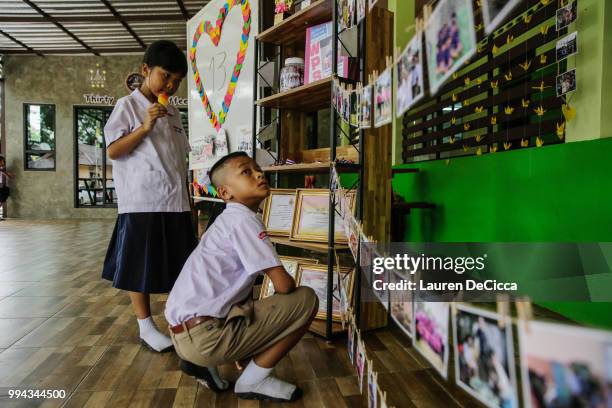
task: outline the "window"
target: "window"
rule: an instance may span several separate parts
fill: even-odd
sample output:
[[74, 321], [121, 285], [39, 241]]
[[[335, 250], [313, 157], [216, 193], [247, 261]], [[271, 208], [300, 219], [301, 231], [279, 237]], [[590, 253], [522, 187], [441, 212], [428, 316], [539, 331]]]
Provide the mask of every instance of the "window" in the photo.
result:
[[[75, 126], [74, 130], [75, 138], [75, 208], [105, 208], [117, 206], [117, 198], [114, 185], [112, 162], [107, 155], [104, 137], [104, 127], [114, 107], [106, 107], [76, 106], [74, 110]], [[186, 109], [179, 109], [183, 126], [186, 132], [188, 131], [187, 119], [188, 115]]]
[[113, 107], [75, 107], [75, 207], [95, 208], [115, 207], [117, 203], [113, 180], [112, 163], [107, 157], [104, 136], [104, 127], [112, 111]]
[[56, 165], [55, 150], [56, 152], [55, 139], [55, 105], [41, 104], [24, 104], [24, 166], [25, 170], [55, 170]]

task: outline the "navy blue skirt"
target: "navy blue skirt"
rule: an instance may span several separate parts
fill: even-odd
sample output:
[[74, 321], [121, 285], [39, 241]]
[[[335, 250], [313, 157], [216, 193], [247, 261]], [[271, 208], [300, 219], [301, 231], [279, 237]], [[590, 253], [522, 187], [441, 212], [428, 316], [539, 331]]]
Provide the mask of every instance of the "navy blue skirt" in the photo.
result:
[[180, 213], [133, 213], [119, 214], [104, 262], [102, 277], [113, 282], [113, 287], [124, 290], [145, 293], [166, 293], [171, 290], [185, 262], [197, 244], [190, 211]]

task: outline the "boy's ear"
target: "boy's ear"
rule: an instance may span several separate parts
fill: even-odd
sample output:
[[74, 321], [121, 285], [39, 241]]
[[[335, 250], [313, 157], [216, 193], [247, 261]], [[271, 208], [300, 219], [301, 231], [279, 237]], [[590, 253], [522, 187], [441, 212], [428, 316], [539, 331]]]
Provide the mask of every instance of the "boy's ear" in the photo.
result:
[[219, 197], [224, 200], [226, 201], [231, 199], [234, 197], [233, 196], [228, 190], [227, 186], [223, 185], [222, 185], [217, 188], [216, 189]]

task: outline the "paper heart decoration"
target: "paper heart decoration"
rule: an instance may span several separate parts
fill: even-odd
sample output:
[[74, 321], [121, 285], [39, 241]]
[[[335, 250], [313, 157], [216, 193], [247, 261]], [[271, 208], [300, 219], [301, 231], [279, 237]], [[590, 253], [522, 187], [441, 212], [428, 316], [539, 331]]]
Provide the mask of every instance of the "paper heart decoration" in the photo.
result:
[[[189, 56], [191, 63], [195, 84], [200, 96], [205, 110], [213, 127], [219, 131], [224, 123], [227, 115], [229, 111], [235, 90], [246, 55], [249, 39], [251, 23], [251, 10], [249, 0], [227, 0], [220, 10], [215, 26], [209, 21], [202, 21], [199, 25], [194, 35]], [[209, 36], [214, 46], [217, 47], [221, 38], [222, 29], [226, 17], [235, 5], [240, 5], [243, 18], [243, 22], [242, 33], [236, 60], [232, 73], [222, 104], [221, 109], [217, 115], [213, 109], [202, 83], [202, 77], [198, 71], [196, 49], [200, 37], [205, 33]]]

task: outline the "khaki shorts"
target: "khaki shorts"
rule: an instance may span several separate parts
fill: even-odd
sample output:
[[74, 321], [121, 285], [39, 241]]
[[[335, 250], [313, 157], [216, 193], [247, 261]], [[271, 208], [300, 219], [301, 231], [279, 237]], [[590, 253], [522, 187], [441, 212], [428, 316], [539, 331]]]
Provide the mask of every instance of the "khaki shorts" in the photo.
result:
[[305, 325], [318, 308], [318, 299], [314, 291], [308, 287], [298, 287], [295, 291], [289, 294], [277, 294], [261, 300], [248, 301], [243, 304], [233, 306], [225, 319], [213, 319], [205, 322], [187, 331], [178, 334], [170, 333], [177, 354], [183, 359], [201, 366], [210, 367], [233, 362], [249, 358], [262, 352], [274, 344]]

